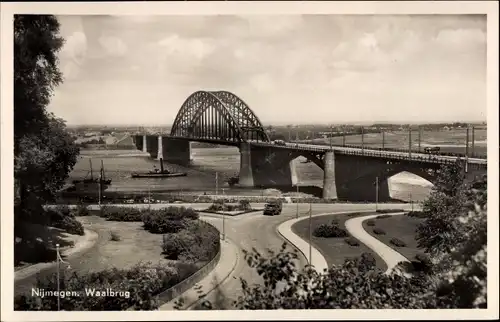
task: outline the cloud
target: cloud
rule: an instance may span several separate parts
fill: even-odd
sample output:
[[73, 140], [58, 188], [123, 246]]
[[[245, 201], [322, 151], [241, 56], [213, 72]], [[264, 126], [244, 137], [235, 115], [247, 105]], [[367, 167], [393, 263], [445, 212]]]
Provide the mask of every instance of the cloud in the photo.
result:
[[86, 35], [80, 31], [76, 31], [70, 35], [66, 37], [65, 43], [59, 54], [59, 57], [61, 61], [61, 66], [62, 72], [65, 78], [71, 80], [77, 78], [80, 72], [80, 69], [84, 62], [86, 58], [87, 50], [87, 40]]
[[120, 57], [124, 56], [127, 52], [128, 48], [126, 44], [123, 41], [123, 40], [117, 37], [113, 36], [100, 36], [99, 41], [100, 45], [104, 48], [107, 54], [113, 57]]

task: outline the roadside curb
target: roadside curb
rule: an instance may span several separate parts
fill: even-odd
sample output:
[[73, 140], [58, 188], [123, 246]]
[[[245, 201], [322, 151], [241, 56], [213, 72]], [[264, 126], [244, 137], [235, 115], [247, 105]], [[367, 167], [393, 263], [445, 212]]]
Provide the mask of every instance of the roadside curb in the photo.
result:
[[[197, 304], [208, 297], [216, 288], [224, 283], [232, 274], [237, 266], [240, 259], [238, 248], [233, 241], [226, 237], [226, 240], [221, 241], [220, 257], [216, 266], [199, 281], [186, 291], [160, 306], [158, 310], [163, 311], [174, 310], [175, 302], [181, 299], [183, 300], [182, 310], [190, 310]], [[199, 290], [205, 295], [200, 298]], [[229, 266], [227, 265], [228, 261], [234, 259]], [[213, 282], [215, 278], [217, 282]]]
[[[323, 273], [325, 269], [328, 269], [328, 265], [325, 258], [318, 249], [317, 249], [310, 243], [294, 233], [291, 228], [294, 224], [300, 221], [308, 219], [308, 216], [304, 216], [285, 221], [278, 226], [278, 232], [284, 239], [301, 252], [304, 257], [309, 264], [313, 265], [315, 270], [319, 273]], [[369, 213], [374, 211], [372, 210], [364, 210], [356, 211], [347, 211], [327, 213], [322, 213], [313, 215], [310, 217], [319, 217], [331, 215], [336, 215], [354, 213]], [[311, 251], [311, 260], [310, 262], [308, 255], [310, 247]]]
[[[386, 274], [390, 274], [399, 262], [410, 262], [407, 258], [400, 253], [381, 241], [369, 234], [363, 227], [363, 222], [367, 220], [375, 218], [382, 214], [371, 215], [350, 219], [345, 222], [346, 228], [351, 235], [369, 248], [379, 256], [386, 263], [387, 267]], [[408, 212], [401, 212], [397, 213], [388, 213], [383, 215], [397, 216], [406, 214]]]
[[[81, 255], [92, 248], [96, 243], [98, 239], [98, 233], [88, 228], [84, 228], [85, 234], [85, 238], [78, 243], [73, 247], [68, 249], [60, 254], [66, 259], [70, 259], [75, 257]], [[57, 263], [56, 261], [48, 263], [38, 263], [31, 265], [19, 270], [14, 272], [14, 281], [20, 281], [30, 277], [40, 272], [41, 271], [55, 267]], [[75, 247], [78, 245], [80, 245], [78, 249]]]

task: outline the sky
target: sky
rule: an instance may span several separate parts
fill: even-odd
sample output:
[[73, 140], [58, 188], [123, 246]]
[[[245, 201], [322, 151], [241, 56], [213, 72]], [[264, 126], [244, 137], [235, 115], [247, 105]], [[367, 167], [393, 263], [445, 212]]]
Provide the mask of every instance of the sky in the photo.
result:
[[87, 124], [171, 125], [180, 108], [189, 95], [198, 90], [228, 90], [243, 99], [266, 126], [282, 124], [404, 122], [409, 123], [451, 121], [486, 121], [486, 20], [484, 15], [245, 15], [205, 16], [69, 16], [58, 16], [61, 25], [60, 34], [66, 41], [59, 54], [60, 68], [64, 76], [64, 83], [56, 88], [49, 110], [67, 121], [68, 125]]

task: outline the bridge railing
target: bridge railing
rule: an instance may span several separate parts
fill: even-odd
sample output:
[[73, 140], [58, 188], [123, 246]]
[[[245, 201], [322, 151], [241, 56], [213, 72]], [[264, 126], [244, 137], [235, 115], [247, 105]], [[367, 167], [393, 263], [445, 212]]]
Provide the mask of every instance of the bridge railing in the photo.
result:
[[[332, 145], [332, 147], [340, 147], [364, 149], [384, 151], [399, 152], [407, 153], [410, 151], [407, 149], [400, 148], [384, 147], [385, 148], [379, 147], [365, 146], [344, 144], [346, 145], [340, 145]], [[447, 152], [441, 152], [431, 154], [436, 155], [445, 156], [460, 157], [466, 157], [465, 153]], [[481, 159], [487, 159], [487, 155], [483, 153], [476, 153], [468, 156]], [[308, 143], [301, 143], [303, 144], [323, 146], [328, 146], [324, 143], [314, 142]], [[411, 151], [413, 153], [426, 153], [417, 149], [416, 149]]]

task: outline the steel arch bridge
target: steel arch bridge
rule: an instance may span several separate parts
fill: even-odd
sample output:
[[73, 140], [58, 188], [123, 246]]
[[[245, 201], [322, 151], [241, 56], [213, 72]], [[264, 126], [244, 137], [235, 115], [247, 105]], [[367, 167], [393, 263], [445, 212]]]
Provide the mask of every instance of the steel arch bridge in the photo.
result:
[[252, 141], [265, 142], [271, 142], [260, 120], [253, 112], [246, 103], [233, 93], [226, 91], [197, 91], [189, 96], [183, 104], [176, 117], [171, 130], [170, 136], [203, 141], [207, 141], [236, 144], [235, 143]]

